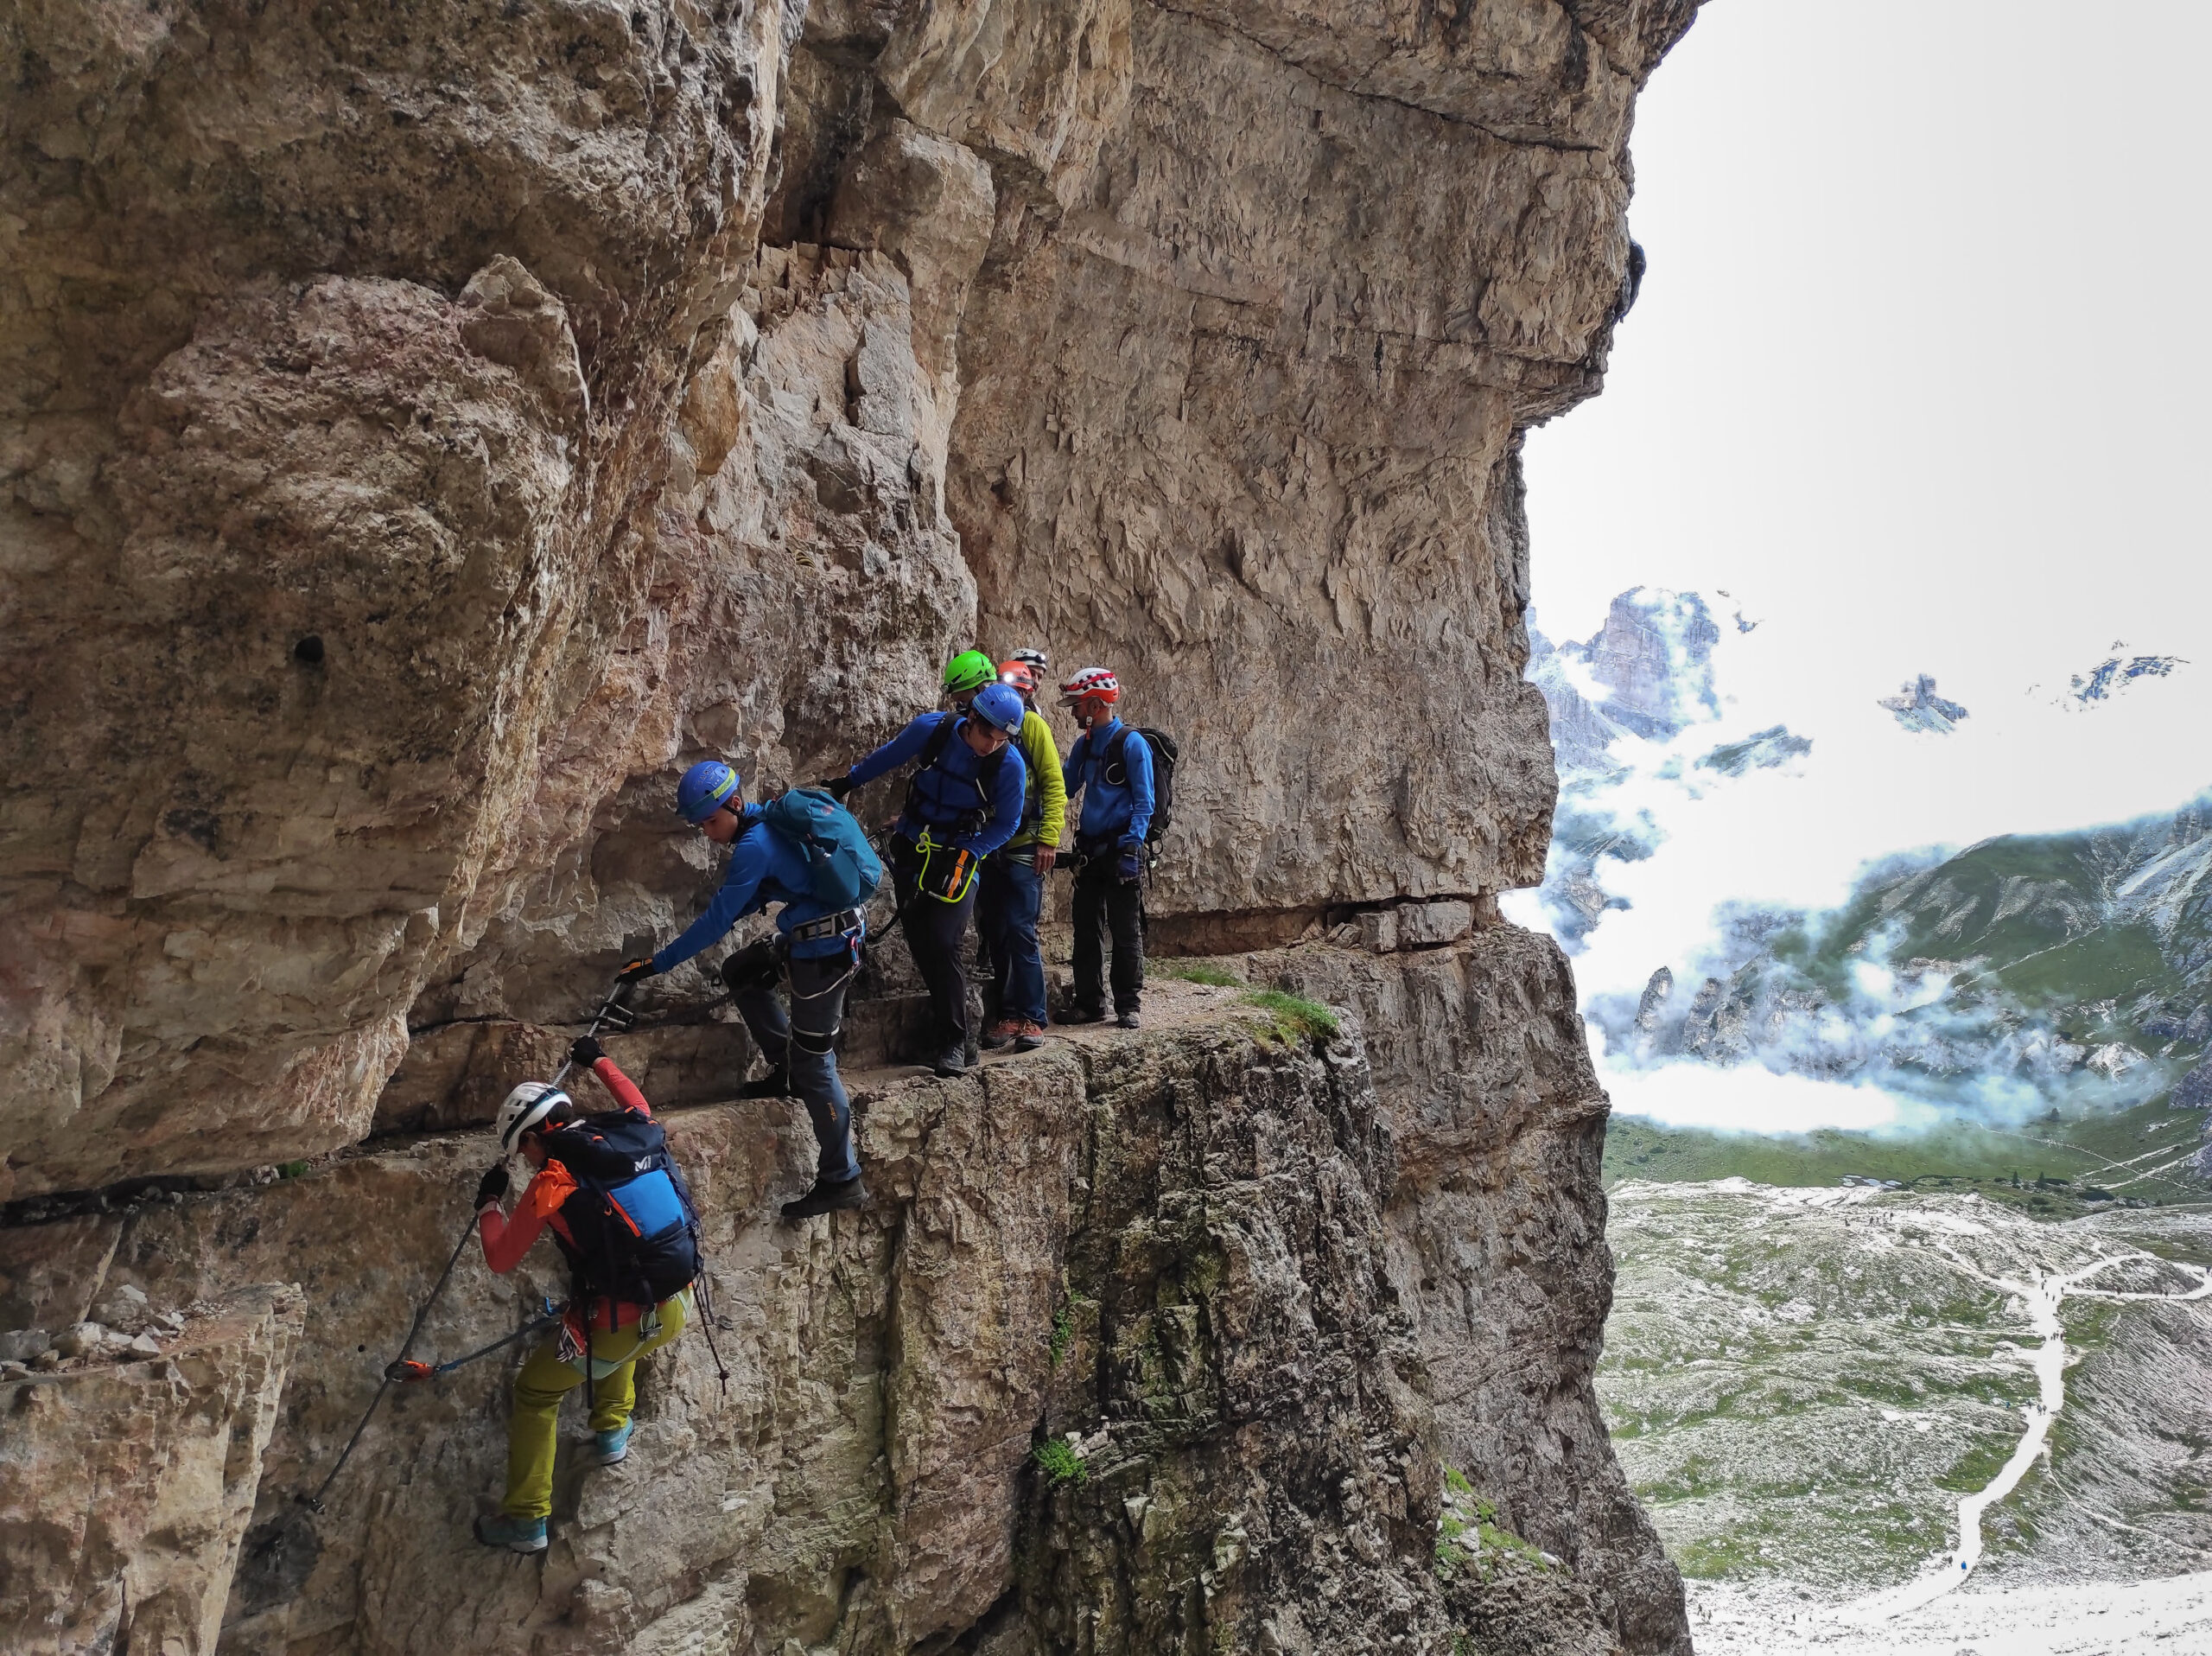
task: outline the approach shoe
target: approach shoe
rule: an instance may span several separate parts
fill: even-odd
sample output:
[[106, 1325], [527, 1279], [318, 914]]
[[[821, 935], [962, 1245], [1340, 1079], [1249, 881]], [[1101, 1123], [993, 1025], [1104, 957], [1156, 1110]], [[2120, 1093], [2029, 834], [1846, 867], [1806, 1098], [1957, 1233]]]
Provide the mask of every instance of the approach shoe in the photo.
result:
[[788, 1068], [776, 1068], [760, 1079], [743, 1085], [738, 1089], [737, 1097], [742, 1099], [753, 1099], [791, 1096]]
[[938, 1077], [956, 1078], [965, 1074], [967, 1064], [962, 1048], [957, 1045], [944, 1049], [931, 1060], [930, 1067]]
[[592, 1448], [597, 1465], [607, 1466], [615, 1465], [626, 1459], [634, 1427], [634, 1422], [626, 1422], [617, 1428], [594, 1432]]
[[987, 1029], [979, 1038], [981, 1047], [986, 1049], [996, 1050], [1006, 1046], [1016, 1037], [1020, 1027], [1020, 1021], [1010, 1017], [1000, 1019]]
[[840, 1181], [818, 1181], [806, 1195], [782, 1205], [781, 1216], [786, 1221], [794, 1222], [823, 1213], [863, 1207], [868, 1199], [861, 1177], [856, 1175], [850, 1180]]
[[1023, 1020], [1017, 1026], [1012, 1040], [1012, 1049], [1018, 1054], [1038, 1050], [1044, 1043], [1044, 1029], [1033, 1021]]
[[474, 1527], [474, 1537], [482, 1545], [524, 1554], [541, 1553], [548, 1548], [547, 1523], [544, 1518], [516, 1518], [503, 1514], [476, 1519]]
[[1141, 1027], [1140, 1012], [1133, 1009], [1117, 1013], [1115, 1021], [1118, 1028], [1135, 1031]]

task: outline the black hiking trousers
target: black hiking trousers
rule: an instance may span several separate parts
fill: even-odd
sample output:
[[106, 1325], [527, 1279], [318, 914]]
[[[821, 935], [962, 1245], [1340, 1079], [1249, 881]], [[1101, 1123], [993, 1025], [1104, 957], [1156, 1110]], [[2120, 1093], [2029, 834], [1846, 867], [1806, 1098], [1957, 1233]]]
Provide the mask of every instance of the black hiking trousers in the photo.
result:
[[967, 976], [963, 954], [976, 901], [975, 882], [957, 902], [946, 902], [918, 889], [923, 859], [912, 841], [895, 837], [892, 845], [893, 870], [902, 909], [900, 924], [915, 964], [931, 996], [933, 1013], [931, 1053], [967, 1047], [969, 1038]]
[[1145, 971], [1141, 887], [1136, 882], [1123, 882], [1118, 873], [1118, 855], [1110, 852], [1087, 861], [1076, 876], [1073, 908], [1074, 933], [1073, 961], [1074, 997], [1080, 1010], [1103, 1010], [1105, 1001], [1102, 958], [1103, 933], [1110, 926], [1112, 936], [1111, 983], [1115, 1013], [1140, 1012]]

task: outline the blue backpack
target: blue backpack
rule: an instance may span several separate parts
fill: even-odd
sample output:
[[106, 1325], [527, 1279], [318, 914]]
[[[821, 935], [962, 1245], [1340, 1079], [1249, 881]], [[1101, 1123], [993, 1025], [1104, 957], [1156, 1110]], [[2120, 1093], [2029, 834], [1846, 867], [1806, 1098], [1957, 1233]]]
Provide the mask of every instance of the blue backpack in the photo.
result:
[[812, 788], [793, 788], [761, 807], [761, 818], [773, 831], [800, 850], [807, 861], [811, 897], [833, 911], [864, 906], [884, 876], [882, 865], [857, 819], [829, 793]]

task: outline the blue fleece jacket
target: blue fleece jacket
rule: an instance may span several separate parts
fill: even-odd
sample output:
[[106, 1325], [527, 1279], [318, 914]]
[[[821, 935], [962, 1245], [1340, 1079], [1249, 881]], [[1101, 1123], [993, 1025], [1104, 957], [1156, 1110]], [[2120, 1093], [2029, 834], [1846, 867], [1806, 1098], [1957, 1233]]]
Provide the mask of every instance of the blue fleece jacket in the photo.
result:
[[[747, 826], [734, 842], [724, 881], [705, 911], [678, 938], [653, 955], [655, 971], [665, 972], [717, 942], [745, 915], [761, 911], [771, 901], [784, 904], [776, 921], [783, 933], [834, 912], [810, 895], [808, 866], [803, 850], [761, 821], [759, 806], [747, 807]], [[851, 933], [794, 942], [790, 948], [793, 958], [822, 958], [846, 952], [852, 934], [864, 930], [864, 923]]]
[[[1071, 802], [1080, 793], [1082, 803], [1077, 827], [1078, 843], [1112, 840], [1123, 846], [1142, 844], [1154, 808], [1153, 762], [1150, 744], [1116, 718], [1083, 735], [1072, 747], [1063, 768], [1065, 787]], [[1123, 749], [1127, 774], [1121, 782], [1109, 780], [1104, 773], [1110, 767], [1122, 729], [1131, 730]]]
[[[1026, 767], [1018, 746], [1010, 743], [994, 759], [977, 755], [961, 732], [966, 718], [947, 711], [920, 715], [897, 736], [852, 767], [848, 775], [857, 787], [918, 757], [932, 736], [946, 721], [953, 721], [936, 762], [917, 774], [906, 808], [894, 831], [900, 838], [917, 839], [925, 825], [938, 831], [932, 837], [938, 842], [969, 850], [980, 859], [1006, 844], [1020, 826], [1026, 794]], [[972, 819], [980, 810], [988, 817], [981, 830], [947, 835], [943, 831]]]

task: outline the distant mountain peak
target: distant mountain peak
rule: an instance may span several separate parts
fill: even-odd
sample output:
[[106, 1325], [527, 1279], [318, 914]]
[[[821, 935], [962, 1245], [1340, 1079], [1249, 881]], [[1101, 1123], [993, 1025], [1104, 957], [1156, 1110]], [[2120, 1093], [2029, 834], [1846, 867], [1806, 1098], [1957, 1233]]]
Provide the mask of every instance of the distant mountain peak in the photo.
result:
[[1793, 758], [1811, 752], [1812, 740], [1789, 733], [1786, 726], [1778, 724], [1754, 733], [1745, 740], [1719, 746], [1696, 761], [1699, 767], [1714, 770], [1728, 775], [1741, 775], [1751, 768], [1777, 768]]
[[1532, 624], [1529, 628], [1530, 656], [1526, 676], [1542, 693], [1549, 708], [1555, 756], [1562, 772], [1603, 774], [1620, 767], [1607, 750], [1624, 734], [1663, 742], [1689, 725], [1719, 718], [1720, 703], [1713, 685], [1712, 656], [1723, 634], [1700, 595], [1640, 587], [1616, 596], [1599, 631], [1586, 640], [1554, 644]]
[[1967, 708], [1936, 695], [1936, 679], [1925, 672], [1903, 686], [1897, 696], [1878, 699], [1878, 705], [1891, 712], [1903, 729], [1915, 733], [1950, 734], [1959, 723], [1970, 716]]
[[2124, 658], [2117, 653], [2126, 646], [2117, 640], [2112, 647], [2115, 653], [2086, 673], [2072, 675], [2070, 690], [2061, 697], [2058, 704], [2087, 708], [2111, 699], [2114, 692], [2144, 678], [2169, 677], [2177, 666], [2188, 665], [2183, 659], [2171, 655], [2139, 654]]

